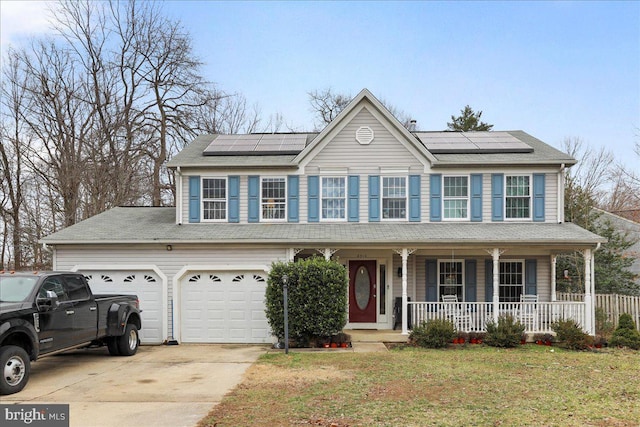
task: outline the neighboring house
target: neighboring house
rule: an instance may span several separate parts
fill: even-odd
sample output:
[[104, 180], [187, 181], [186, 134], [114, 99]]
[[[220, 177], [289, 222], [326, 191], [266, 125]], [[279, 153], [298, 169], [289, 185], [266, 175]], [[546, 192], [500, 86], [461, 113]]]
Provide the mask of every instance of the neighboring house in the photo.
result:
[[[145, 343], [159, 343], [171, 338], [181, 342], [272, 342], [264, 311], [264, 293], [270, 264], [319, 254], [342, 263], [349, 271], [349, 309], [347, 329], [393, 329], [395, 301], [400, 301], [402, 333], [419, 321], [436, 317], [451, 318], [459, 328], [478, 331], [501, 313], [520, 315], [529, 332], [548, 331], [553, 318], [574, 317], [587, 331], [594, 333], [591, 262], [586, 263], [586, 302], [555, 302], [555, 255], [579, 249], [589, 262], [603, 238], [563, 220], [563, 170], [577, 161], [524, 132], [412, 132], [403, 127], [369, 91], [363, 89], [323, 132], [300, 134], [201, 135], [167, 164], [176, 172], [177, 194], [176, 208], [155, 207], [115, 208], [42, 239], [53, 251], [54, 269], [82, 271], [97, 292], [134, 292], [140, 295], [144, 327], [141, 334]], [[536, 296], [530, 302], [520, 303], [524, 294]], [[445, 295], [459, 303], [441, 303]]]
[[632, 210], [616, 212], [609, 212], [599, 209], [595, 209], [601, 214], [600, 218], [610, 222], [616, 230], [626, 234], [628, 239], [635, 242], [632, 246], [625, 251], [623, 255], [636, 259], [629, 269], [632, 272], [637, 275], [636, 281], [640, 284], [640, 210]]

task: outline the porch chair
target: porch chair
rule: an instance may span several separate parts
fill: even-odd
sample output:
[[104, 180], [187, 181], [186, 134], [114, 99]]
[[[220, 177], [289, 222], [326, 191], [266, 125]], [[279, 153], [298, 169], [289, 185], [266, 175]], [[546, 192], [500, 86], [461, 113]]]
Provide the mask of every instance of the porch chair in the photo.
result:
[[469, 314], [459, 302], [457, 295], [442, 295], [441, 297], [446, 318], [452, 321], [458, 331], [464, 331], [469, 330], [471, 318]]
[[538, 313], [537, 309], [538, 297], [537, 295], [529, 295], [521, 294], [520, 299], [520, 303], [521, 303], [518, 317], [520, 322], [525, 325], [527, 329], [532, 329], [537, 330], [538, 322]]
[[[395, 300], [393, 312], [393, 330], [395, 330], [398, 326], [402, 327], [402, 297], [396, 297]], [[408, 329], [412, 329], [411, 306], [408, 306]], [[408, 302], [410, 302], [412, 298], [408, 297]]]

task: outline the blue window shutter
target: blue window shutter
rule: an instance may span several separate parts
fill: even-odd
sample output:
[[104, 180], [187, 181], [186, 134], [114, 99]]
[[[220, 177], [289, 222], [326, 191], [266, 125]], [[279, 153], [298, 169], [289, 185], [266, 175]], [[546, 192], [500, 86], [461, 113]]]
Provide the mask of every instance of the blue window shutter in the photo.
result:
[[526, 259], [525, 262], [525, 294], [530, 295], [537, 295], [537, 259]]
[[359, 222], [359, 184], [359, 176], [348, 176], [348, 222]]
[[200, 176], [189, 176], [189, 223], [200, 223]]
[[295, 175], [289, 175], [288, 178], [287, 188], [288, 196], [287, 194], [288, 214], [288, 222], [299, 222], [299, 176]]
[[260, 214], [260, 202], [259, 198], [260, 186], [259, 176], [248, 176], [248, 222], [259, 222]]
[[369, 178], [369, 222], [379, 222], [380, 220], [380, 177], [376, 175], [370, 175]]
[[533, 221], [540, 222], [545, 222], [545, 174], [533, 174], [533, 193], [534, 197], [533, 202]]
[[492, 221], [503, 221], [504, 219], [503, 206], [504, 208], [504, 174], [492, 174]]
[[485, 302], [493, 302], [493, 260], [486, 260], [485, 265]]
[[430, 177], [430, 220], [433, 222], [438, 222], [442, 220], [442, 181], [441, 174], [431, 174]]
[[232, 223], [239, 223], [239, 198], [240, 176], [228, 176], [228, 207], [229, 217], [228, 221]]
[[308, 176], [308, 222], [319, 222], [319, 176]]
[[470, 178], [471, 182], [471, 192], [471, 213], [470, 218], [472, 222], [482, 222], [482, 174], [471, 174]]
[[438, 285], [437, 274], [437, 260], [433, 259], [426, 259], [426, 300], [429, 302], [438, 302], [438, 293], [437, 289]]
[[465, 260], [465, 302], [477, 302], [477, 287], [476, 260]]
[[420, 222], [421, 218], [421, 199], [420, 195], [421, 179], [420, 175], [410, 175], [409, 178], [409, 221], [414, 222]]

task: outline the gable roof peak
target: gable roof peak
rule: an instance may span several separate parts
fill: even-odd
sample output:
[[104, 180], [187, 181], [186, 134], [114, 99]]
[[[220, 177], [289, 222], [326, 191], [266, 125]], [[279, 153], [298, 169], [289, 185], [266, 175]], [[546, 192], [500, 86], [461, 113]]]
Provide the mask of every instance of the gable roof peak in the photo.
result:
[[381, 114], [383, 119], [399, 136], [421, 152], [424, 157], [431, 163], [436, 162], [436, 158], [420, 142], [413, 133], [403, 126], [401, 122], [366, 88], [363, 88], [346, 106], [298, 155], [294, 160], [295, 164], [303, 161], [332, 131], [341, 126], [345, 119], [351, 116], [355, 110], [359, 108], [362, 103], [366, 102]]

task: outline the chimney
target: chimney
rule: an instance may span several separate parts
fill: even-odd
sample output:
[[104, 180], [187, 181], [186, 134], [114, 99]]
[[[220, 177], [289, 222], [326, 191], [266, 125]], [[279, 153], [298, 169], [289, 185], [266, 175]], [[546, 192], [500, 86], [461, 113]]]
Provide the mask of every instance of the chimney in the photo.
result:
[[412, 132], [416, 131], [417, 125], [417, 121], [415, 119], [411, 119], [409, 125], [408, 130]]

